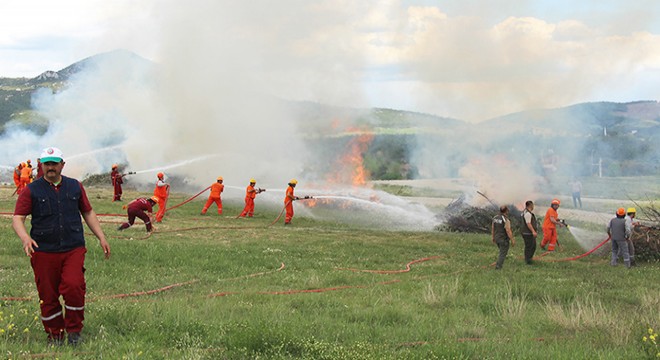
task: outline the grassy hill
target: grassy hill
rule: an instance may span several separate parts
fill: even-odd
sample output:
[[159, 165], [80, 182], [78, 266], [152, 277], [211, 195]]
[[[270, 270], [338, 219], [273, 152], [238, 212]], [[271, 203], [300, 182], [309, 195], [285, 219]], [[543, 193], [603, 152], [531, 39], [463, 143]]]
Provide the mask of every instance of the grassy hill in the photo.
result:
[[[142, 223], [121, 233], [115, 230], [124, 217], [102, 217], [102, 226], [112, 246], [112, 259], [104, 260], [95, 237], [88, 235], [85, 343], [77, 348], [47, 348], [38, 315], [38, 303], [32, 272], [8, 217], [0, 219], [0, 323], [0, 349], [7, 358], [146, 359], [178, 358], [193, 359], [528, 359], [629, 359], [654, 358], [659, 349], [648, 341], [649, 331], [660, 332], [660, 264], [644, 264], [631, 270], [609, 266], [607, 257], [592, 256], [576, 261], [552, 262], [584, 252], [564, 229], [559, 234], [564, 250], [542, 258], [535, 266], [524, 265], [520, 239], [500, 272], [490, 267], [498, 252], [488, 236], [460, 233], [379, 231], [297, 216], [290, 228], [274, 222], [280, 209], [267, 209], [257, 202], [255, 219], [234, 219], [242, 204], [225, 201], [225, 216], [198, 216], [202, 201], [195, 200], [170, 212], [153, 236], [146, 238]], [[111, 189], [91, 187], [87, 191], [98, 214], [122, 213], [121, 204], [111, 202]], [[0, 206], [5, 213], [12, 208], [11, 189], [0, 189]], [[174, 193], [170, 204], [182, 203], [188, 196]], [[127, 200], [143, 194], [129, 192]]]

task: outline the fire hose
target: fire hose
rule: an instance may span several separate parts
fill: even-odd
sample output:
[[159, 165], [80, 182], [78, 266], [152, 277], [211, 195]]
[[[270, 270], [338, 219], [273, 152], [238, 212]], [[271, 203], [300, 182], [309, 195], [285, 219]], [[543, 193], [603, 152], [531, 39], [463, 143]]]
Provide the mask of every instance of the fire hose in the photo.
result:
[[572, 257], [559, 259], [545, 260], [551, 262], [556, 262], [573, 261], [587, 256], [594, 252], [608, 242], [611, 238], [609, 235], [608, 237], [592, 249], [580, 255], [579, 255]]
[[[207, 190], [212, 186], [208, 186], [208, 187], [204, 189], [195, 195], [186, 200], [179, 204], [178, 204], [166, 209], [166, 211], [168, 211], [174, 209], [183, 205], [191, 201], [203, 193]], [[168, 198], [169, 196], [169, 187], [168, 189]]]

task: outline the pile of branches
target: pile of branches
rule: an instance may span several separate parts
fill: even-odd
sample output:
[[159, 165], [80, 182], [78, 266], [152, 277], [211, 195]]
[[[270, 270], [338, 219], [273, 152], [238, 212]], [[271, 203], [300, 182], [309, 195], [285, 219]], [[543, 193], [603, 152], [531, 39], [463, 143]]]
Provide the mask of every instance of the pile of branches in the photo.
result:
[[[458, 232], [481, 233], [491, 233], [491, 226], [493, 217], [499, 214], [499, 206], [489, 200], [490, 204], [484, 207], [477, 207], [469, 205], [466, 201], [465, 195], [462, 195], [453, 201], [447, 206], [445, 215], [442, 217], [443, 223], [436, 228], [440, 231]], [[509, 218], [511, 222], [512, 229], [515, 233], [520, 227], [520, 216], [521, 212], [514, 205], [507, 205], [509, 209]]]
[[641, 212], [642, 225], [635, 226], [631, 239], [632, 239], [635, 249], [635, 259], [641, 261], [660, 261], [660, 210], [659, 212], [652, 203], [648, 206], [642, 206], [636, 204], [639, 215]]

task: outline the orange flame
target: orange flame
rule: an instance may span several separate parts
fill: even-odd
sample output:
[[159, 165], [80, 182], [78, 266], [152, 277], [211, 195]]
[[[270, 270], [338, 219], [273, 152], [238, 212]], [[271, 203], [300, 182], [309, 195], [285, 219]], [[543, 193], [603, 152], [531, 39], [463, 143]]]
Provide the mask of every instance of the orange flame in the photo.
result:
[[334, 166], [335, 170], [333, 175], [328, 181], [335, 183], [344, 183], [349, 182], [355, 186], [365, 185], [370, 175], [364, 166], [364, 156], [374, 137], [373, 133], [352, 128], [347, 131], [354, 133], [353, 138], [348, 142], [345, 153], [337, 161]]

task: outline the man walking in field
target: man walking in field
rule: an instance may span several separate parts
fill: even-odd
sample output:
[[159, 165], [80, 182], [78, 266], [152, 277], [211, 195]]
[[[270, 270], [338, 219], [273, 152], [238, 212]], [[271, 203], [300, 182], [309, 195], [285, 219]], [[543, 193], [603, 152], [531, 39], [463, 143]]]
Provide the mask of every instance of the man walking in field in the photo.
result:
[[491, 228], [492, 242], [498, 246], [499, 250], [499, 255], [496, 264], [496, 269], [500, 271], [506, 258], [510, 246], [515, 246], [515, 239], [512, 233], [510, 220], [508, 219], [509, 210], [507, 206], [500, 206], [500, 213], [493, 218]]
[[[27, 185], [17, 200], [12, 222], [13, 228], [22, 242], [24, 251], [30, 259], [40, 300], [41, 318], [50, 345], [58, 346], [63, 344], [65, 332], [68, 336], [68, 344], [77, 345], [82, 341], [80, 333], [83, 327], [86, 288], [84, 263], [86, 250], [81, 214], [88, 227], [98, 239], [107, 259], [110, 255], [110, 248], [96, 215], [90, 204], [83, 186], [78, 180], [60, 175], [65, 164], [62, 153], [58, 148], [45, 148], [41, 156], [45, 176]], [[24, 220], [31, 214], [31, 231], [27, 232]], [[64, 300], [64, 308], [60, 302], [60, 295]]]
[[625, 218], [626, 212], [624, 208], [619, 208], [616, 212], [616, 217], [611, 219], [607, 226], [607, 232], [611, 239], [612, 249], [611, 266], [617, 266], [619, 251], [621, 252], [626, 269], [631, 267], [628, 245], [628, 240], [630, 237], [632, 232], [631, 223]]

